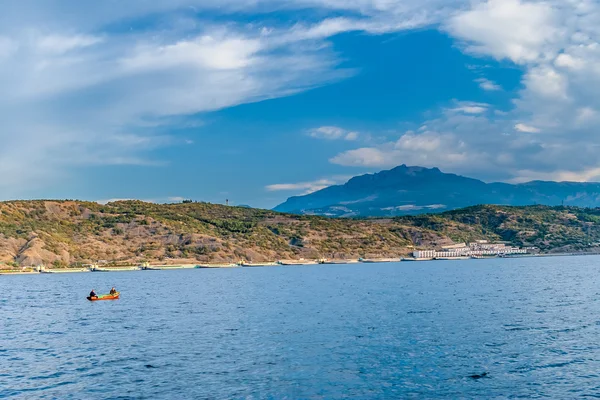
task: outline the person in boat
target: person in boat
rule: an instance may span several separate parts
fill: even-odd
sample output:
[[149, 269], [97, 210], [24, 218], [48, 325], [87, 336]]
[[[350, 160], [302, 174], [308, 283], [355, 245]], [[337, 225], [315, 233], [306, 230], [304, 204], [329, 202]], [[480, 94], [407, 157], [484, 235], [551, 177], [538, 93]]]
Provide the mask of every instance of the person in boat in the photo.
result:
[[111, 291], [110, 289], [110, 294], [113, 295], [117, 293], [116, 289], [114, 288], [116, 287], [112, 287]]
[[97, 295], [94, 289], [93, 288], [89, 295], [90, 299], [91, 298], [97, 297]]

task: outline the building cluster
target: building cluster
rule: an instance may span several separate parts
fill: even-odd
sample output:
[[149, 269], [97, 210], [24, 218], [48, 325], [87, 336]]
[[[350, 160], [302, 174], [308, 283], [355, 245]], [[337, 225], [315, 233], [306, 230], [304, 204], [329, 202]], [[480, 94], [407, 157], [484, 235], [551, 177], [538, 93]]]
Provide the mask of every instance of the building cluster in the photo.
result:
[[439, 250], [418, 250], [413, 252], [413, 257], [417, 259], [455, 258], [472, 257], [500, 256], [511, 255], [526, 254], [528, 250], [502, 244], [494, 243], [489, 243], [483, 239], [472, 243], [467, 244], [463, 243], [448, 246], [444, 246]]

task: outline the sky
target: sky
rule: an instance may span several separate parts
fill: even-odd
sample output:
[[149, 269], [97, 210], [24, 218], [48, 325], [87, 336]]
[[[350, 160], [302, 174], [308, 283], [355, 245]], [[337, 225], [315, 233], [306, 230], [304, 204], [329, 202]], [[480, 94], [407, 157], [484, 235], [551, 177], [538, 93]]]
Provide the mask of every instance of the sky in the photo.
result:
[[94, 200], [135, 199], [171, 203], [185, 199], [272, 208], [290, 196], [305, 194], [364, 173], [371, 173], [403, 164], [432, 167], [488, 181], [523, 182], [531, 180], [600, 181], [600, 136], [597, 132], [600, 115], [600, 2], [587, 0], [143, 0], [84, 2], [73, 0], [22, 0], [0, 4], [0, 200], [41, 198]]

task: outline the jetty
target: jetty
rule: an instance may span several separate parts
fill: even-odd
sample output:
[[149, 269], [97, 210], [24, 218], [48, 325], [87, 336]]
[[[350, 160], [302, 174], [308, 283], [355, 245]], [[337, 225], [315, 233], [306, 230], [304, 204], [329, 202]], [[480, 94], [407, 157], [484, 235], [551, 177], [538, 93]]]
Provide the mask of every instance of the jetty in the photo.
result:
[[189, 269], [193, 269], [197, 267], [197, 264], [192, 264], [170, 265], [152, 265], [149, 263], [144, 263], [138, 267], [140, 268], [138, 269], [145, 270], [168, 270]]
[[364, 259], [362, 258], [358, 260], [363, 263], [382, 263], [401, 262], [403, 258], [380, 258]]
[[93, 272], [117, 272], [134, 271], [138, 271], [141, 269], [137, 266], [125, 266], [121, 267], [113, 266], [94, 266], [89, 269]]
[[243, 260], [238, 263], [239, 266], [244, 267], [269, 267], [281, 265], [279, 263], [275, 262], [264, 262], [260, 263], [260, 262], [255, 263], [249, 262]]
[[319, 259], [319, 264], [337, 264], [341, 265], [350, 264], [355, 264], [360, 263], [359, 259], [321, 259], [320, 261]]
[[279, 260], [278, 263], [279, 265], [288, 266], [295, 266], [314, 265], [318, 265], [320, 261], [316, 260], [307, 260], [301, 259], [299, 260]]
[[241, 266], [235, 263], [231, 263], [229, 264], [200, 264], [195, 266], [196, 269], [210, 269], [229, 268], [238, 268]]
[[77, 273], [90, 272], [92, 271], [88, 268], [44, 268], [40, 270], [40, 273], [45, 274], [60, 274]]

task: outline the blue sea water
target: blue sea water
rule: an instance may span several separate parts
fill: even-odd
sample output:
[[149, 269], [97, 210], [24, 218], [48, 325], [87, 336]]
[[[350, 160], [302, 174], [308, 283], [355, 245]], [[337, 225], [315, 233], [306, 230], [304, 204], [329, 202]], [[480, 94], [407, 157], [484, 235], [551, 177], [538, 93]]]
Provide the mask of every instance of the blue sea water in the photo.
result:
[[[542, 398], [600, 397], [600, 257], [557, 257], [381, 264], [102, 273], [26, 276], [0, 276], [0, 398], [37, 399], [331, 399]], [[122, 292], [121, 300], [90, 303], [85, 298], [91, 288], [104, 293], [114, 286]]]

